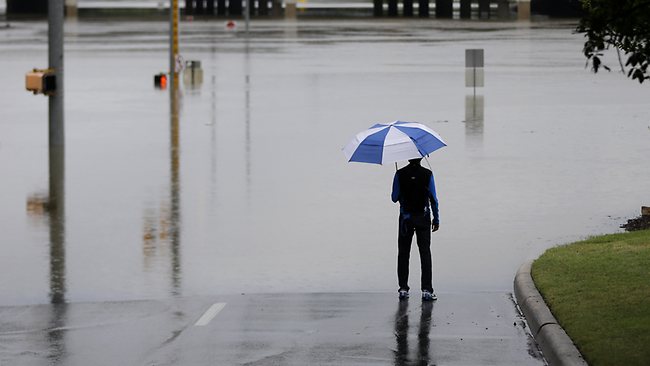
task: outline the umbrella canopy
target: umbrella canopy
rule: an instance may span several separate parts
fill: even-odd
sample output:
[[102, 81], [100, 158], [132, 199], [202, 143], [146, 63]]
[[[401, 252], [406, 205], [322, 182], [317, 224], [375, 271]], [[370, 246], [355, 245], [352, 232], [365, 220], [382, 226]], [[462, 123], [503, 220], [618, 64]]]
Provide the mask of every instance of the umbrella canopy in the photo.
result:
[[350, 162], [359, 162], [379, 164], [389, 163], [416, 158], [421, 158], [440, 148], [447, 146], [440, 136], [434, 131], [421, 123], [396, 121], [388, 124], [377, 124], [357, 134], [342, 150]]

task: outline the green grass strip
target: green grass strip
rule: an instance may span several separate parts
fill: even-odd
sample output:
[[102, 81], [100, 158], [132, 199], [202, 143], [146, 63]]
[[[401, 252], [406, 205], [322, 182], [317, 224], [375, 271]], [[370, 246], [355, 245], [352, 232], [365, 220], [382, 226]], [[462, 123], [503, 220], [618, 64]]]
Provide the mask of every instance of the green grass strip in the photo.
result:
[[650, 230], [594, 237], [587, 240], [549, 249], [533, 263], [532, 274], [535, 283], [556, 318], [574, 342], [589, 364], [593, 366], [606, 365], [650, 365]]

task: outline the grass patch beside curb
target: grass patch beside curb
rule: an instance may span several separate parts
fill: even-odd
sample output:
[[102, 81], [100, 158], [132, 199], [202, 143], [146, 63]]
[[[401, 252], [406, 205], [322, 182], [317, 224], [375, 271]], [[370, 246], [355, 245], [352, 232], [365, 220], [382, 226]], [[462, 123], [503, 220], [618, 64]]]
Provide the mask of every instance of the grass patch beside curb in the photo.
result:
[[535, 283], [555, 317], [571, 338], [590, 365], [650, 365], [650, 229], [631, 233], [617, 234], [596, 237], [564, 246], [549, 249], [533, 263], [532, 274]]

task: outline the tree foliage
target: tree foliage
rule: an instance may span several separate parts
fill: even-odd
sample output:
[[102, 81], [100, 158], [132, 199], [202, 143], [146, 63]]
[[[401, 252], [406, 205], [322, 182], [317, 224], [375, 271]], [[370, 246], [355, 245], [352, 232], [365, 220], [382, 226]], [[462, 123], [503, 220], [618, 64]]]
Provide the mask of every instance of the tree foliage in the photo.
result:
[[[585, 34], [586, 40], [584, 44], [583, 52], [593, 71], [598, 72], [601, 67], [610, 70], [610, 68], [602, 63], [603, 52], [611, 47], [616, 48], [619, 56], [620, 67], [629, 77], [642, 83], [650, 78], [650, 72], [648, 68], [650, 64], [650, 0], [582, 0], [585, 14], [580, 21], [577, 32]], [[622, 53], [626, 59], [625, 64], [621, 58]]]

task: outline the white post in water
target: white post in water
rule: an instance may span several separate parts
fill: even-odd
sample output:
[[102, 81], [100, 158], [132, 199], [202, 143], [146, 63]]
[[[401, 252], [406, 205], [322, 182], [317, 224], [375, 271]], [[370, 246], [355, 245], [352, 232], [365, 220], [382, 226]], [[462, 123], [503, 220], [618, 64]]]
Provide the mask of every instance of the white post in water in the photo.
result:
[[482, 138], [483, 134], [484, 110], [484, 100], [482, 96], [476, 96], [476, 87], [484, 87], [484, 81], [483, 73], [484, 63], [484, 49], [466, 49], [465, 53], [466, 73], [466, 87], [473, 87], [473, 95], [466, 96], [466, 134]]
[[466, 87], [474, 87], [474, 96], [476, 93], [476, 87], [484, 87], [484, 74], [483, 70], [484, 66], [484, 49], [465, 49], [466, 77]]

